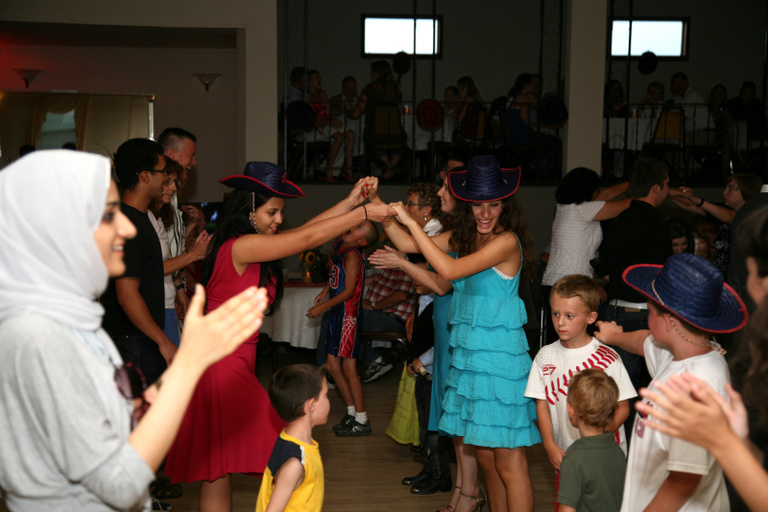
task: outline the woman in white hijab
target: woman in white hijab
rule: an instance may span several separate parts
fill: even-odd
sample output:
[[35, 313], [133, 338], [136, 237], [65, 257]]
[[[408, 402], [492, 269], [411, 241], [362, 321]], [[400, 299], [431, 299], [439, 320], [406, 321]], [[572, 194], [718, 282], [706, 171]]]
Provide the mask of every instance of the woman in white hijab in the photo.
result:
[[[116, 348], [101, 327], [103, 309], [96, 299], [105, 289], [109, 277], [124, 273], [122, 245], [137, 232], [120, 210], [117, 188], [110, 178], [110, 163], [103, 157], [67, 150], [34, 152], [0, 171], [0, 376], [0, 487], [10, 511], [43, 510], [147, 510], [150, 504], [147, 490], [177, 431], [198, 380], [208, 366], [228, 354], [260, 326], [266, 304], [264, 291], [251, 288], [203, 318], [204, 293], [200, 287], [191, 304], [181, 349], [158, 383], [142, 394], [140, 381], [122, 361]], [[147, 410], [145, 399], [155, 405]]]

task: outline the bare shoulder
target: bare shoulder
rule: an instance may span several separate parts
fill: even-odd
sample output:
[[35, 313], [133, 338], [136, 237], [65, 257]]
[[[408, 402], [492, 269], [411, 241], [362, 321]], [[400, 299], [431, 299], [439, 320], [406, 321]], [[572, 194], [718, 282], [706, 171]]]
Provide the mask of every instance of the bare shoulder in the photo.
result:
[[497, 242], [498, 243], [506, 245], [509, 249], [518, 250], [520, 245], [517, 236], [513, 232], [509, 231], [505, 231], [495, 237]]
[[344, 256], [344, 261], [345, 265], [348, 264], [354, 264], [358, 263], [361, 259], [361, 253], [357, 250], [348, 250]]

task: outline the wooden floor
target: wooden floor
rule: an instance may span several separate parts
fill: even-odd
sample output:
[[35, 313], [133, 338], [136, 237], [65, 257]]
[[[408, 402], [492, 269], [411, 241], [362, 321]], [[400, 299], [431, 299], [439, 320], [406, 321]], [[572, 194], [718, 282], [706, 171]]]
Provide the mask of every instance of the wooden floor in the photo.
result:
[[[314, 428], [314, 437], [320, 444], [326, 479], [324, 512], [372, 512], [411, 511], [432, 512], [448, 504], [450, 493], [440, 493], [429, 496], [416, 496], [409, 493], [409, 488], [399, 483], [403, 477], [418, 474], [422, 465], [413, 461], [413, 454], [407, 446], [397, 444], [384, 434], [393, 410], [401, 369], [396, 369], [374, 382], [364, 385], [365, 397], [373, 432], [370, 436], [355, 438], [338, 438], [330, 429], [344, 414], [344, 405], [337, 391], [330, 391], [331, 411], [328, 424]], [[554, 505], [554, 473], [541, 444], [528, 449], [529, 466], [536, 496], [536, 511], [552, 512]], [[233, 478], [234, 501], [233, 512], [253, 512], [261, 479], [236, 474]], [[184, 496], [168, 501], [176, 512], [197, 511], [197, 484], [184, 484]], [[313, 363], [314, 353], [300, 350], [278, 355], [279, 365], [302, 362]], [[267, 384], [273, 369], [272, 355], [260, 355], [257, 372], [262, 383]]]

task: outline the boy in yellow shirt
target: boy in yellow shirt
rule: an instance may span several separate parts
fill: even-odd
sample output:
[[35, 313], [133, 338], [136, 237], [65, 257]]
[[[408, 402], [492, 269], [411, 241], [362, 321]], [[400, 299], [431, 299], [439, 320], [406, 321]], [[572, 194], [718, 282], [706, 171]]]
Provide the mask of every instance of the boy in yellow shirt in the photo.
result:
[[324, 498], [324, 472], [318, 443], [312, 439], [312, 430], [314, 426], [326, 423], [330, 409], [327, 384], [323, 369], [313, 365], [299, 364], [282, 368], [274, 374], [268, 391], [271, 402], [279, 416], [288, 423], [277, 439], [264, 474], [256, 504], [256, 512], [321, 512]]

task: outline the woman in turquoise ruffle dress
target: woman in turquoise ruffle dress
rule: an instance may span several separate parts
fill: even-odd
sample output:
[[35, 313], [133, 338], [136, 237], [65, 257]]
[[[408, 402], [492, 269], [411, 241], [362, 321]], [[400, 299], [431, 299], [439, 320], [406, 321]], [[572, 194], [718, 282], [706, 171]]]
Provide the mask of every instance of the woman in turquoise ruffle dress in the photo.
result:
[[[395, 205], [399, 220], [410, 232], [384, 227], [397, 247], [406, 252], [422, 252], [441, 277], [451, 280], [455, 291], [449, 313], [452, 358], [446, 386], [440, 430], [463, 438], [465, 445], [477, 447], [477, 458], [486, 475], [491, 507], [494, 512], [517, 510], [533, 511], [533, 490], [529, 474], [525, 447], [542, 442], [535, 424], [535, 403], [523, 396], [531, 363], [523, 327], [526, 322], [525, 307], [518, 295], [519, 281], [533, 263], [531, 256], [532, 240], [523, 214], [512, 197], [519, 183], [520, 170], [502, 170], [493, 156], [477, 156], [470, 161], [467, 170], [452, 172], [449, 176], [450, 189], [458, 199], [453, 230], [431, 238], [426, 235], [410, 217], [402, 204]], [[479, 490], [473, 495], [462, 492], [455, 511], [478, 510], [487, 499]], [[458, 251], [458, 260], [445, 253]]]

